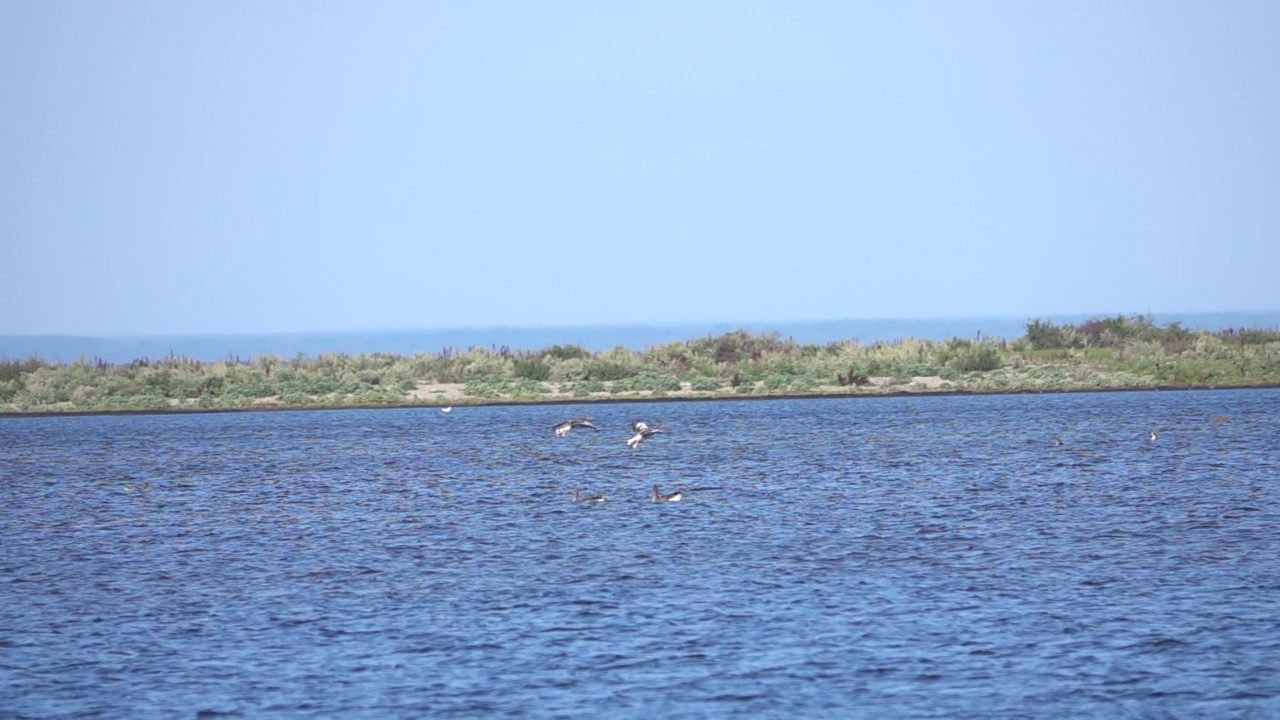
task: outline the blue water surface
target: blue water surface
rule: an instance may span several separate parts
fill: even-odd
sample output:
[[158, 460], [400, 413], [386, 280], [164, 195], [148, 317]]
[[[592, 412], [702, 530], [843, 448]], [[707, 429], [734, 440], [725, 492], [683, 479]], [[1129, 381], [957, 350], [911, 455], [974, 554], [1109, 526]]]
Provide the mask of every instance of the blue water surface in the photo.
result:
[[[567, 717], [1280, 717], [1280, 390], [741, 401], [422, 409], [29, 418], [0, 419], [0, 717]], [[667, 426], [633, 452], [625, 445], [635, 418]], [[553, 436], [555, 422], [589, 415], [600, 428]], [[682, 502], [652, 503], [653, 486], [686, 492]], [[572, 487], [608, 496], [604, 503], [571, 503]]]

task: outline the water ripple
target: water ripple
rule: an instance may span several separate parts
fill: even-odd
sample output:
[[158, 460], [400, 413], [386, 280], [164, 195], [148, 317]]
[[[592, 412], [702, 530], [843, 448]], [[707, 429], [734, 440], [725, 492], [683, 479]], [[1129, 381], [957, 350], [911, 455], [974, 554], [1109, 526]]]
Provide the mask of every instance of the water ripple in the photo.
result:
[[[1280, 394], [1274, 391], [1160, 393], [470, 408], [448, 414], [415, 410], [15, 419], [0, 420], [0, 540], [0, 704], [10, 716], [245, 717], [284, 716], [768, 717], [1280, 716], [1280, 503], [1276, 499]], [[594, 416], [601, 432], [531, 438], [528, 431], [580, 413]], [[636, 416], [668, 424], [669, 432], [632, 451], [623, 443]], [[681, 503], [650, 503], [652, 485], [688, 495]], [[574, 486], [610, 497], [606, 503], [571, 504]]]

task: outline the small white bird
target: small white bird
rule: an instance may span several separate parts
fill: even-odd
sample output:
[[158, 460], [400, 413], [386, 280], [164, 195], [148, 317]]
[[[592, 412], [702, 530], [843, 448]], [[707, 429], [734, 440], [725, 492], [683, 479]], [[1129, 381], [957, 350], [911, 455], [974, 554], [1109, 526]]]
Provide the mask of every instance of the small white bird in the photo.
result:
[[1152, 431], [1150, 434], [1150, 441], [1152, 442], [1156, 442], [1158, 438], [1158, 436], [1156, 432]]
[[575, 487], [576, 488], [572, 488], [572, 498], [573, 502], [604, 502], [607, 498], [602, 495], [596, 495], [584, 496], [580, 495], [579, 489]]
[[453, 407], [449, 406], [447, 407], [441, 408], [441, 412], [446, 414], [451, 412]]
[[642, 421], [633, 421], [632, 428], [635, 433], [627, 442], [628, 446], [633, 449], [637, 449], [641, 442], [655, 434], [664, 432], [663, 428], [659, 427], [651, 427]]
[[683, 500], [683, 491], [679, 491], [669, 494], [663, 494], [660, 490], [659, 486], [654, 485], [652, 498], [653, 502], [677, 502]]
[[554, 426], [555, 435], [558, 437], [565, 437], [572, 429], [579, 428], [585, 428], [598, 429], [591, 421], [591, 417], [565, 421]]

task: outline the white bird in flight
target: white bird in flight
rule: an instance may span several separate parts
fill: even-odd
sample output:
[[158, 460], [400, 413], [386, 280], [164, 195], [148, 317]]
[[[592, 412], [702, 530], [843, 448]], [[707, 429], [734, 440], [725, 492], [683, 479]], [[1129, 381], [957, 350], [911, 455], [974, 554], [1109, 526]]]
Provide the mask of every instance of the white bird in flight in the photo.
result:
[[576, 428], [584, 428], [599, 429], [591, 422], [591, 418], [582, 418], [562, 422], [553, 427], [557, 437], [564, 437], [572, 430]]
[[638, 448], [641, 442], [655, 434], [664, 432], [663, 428], [659, 427], [651, 427], [642, 421], [633, 421], [632, 428], [635, 433], [627, 442], [628, 446], [634, 449]]

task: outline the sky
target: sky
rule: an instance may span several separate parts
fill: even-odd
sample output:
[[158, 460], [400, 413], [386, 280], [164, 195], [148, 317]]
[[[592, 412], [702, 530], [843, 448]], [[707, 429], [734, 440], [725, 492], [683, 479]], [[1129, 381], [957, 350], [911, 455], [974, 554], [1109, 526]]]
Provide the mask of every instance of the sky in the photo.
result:
[[876, 318], [1033, 317], [1078, 313], [1151, 313], [1277, 310], [1280, 301], [1280, 2], [983, 2], [323, 2], [39, 2], [0, 0], [0, 334], [144, 335], [739, 321], [772, 322]]

